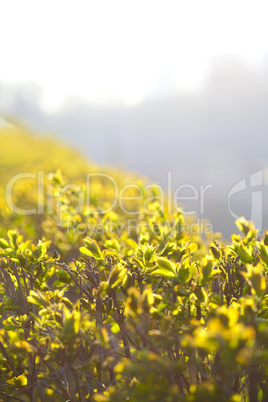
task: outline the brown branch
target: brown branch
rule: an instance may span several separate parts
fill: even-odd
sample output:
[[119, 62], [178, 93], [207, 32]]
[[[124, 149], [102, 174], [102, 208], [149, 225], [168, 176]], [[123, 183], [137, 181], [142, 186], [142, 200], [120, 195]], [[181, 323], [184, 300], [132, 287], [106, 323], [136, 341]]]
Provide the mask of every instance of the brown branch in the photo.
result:
[[43, 362], [47, 367], [49, 370], [55, 377], [60, 390], [61, 391], [63, 396], [68, 400], [72, 401], [72, 400], [69, 393], [62, 383], [62, 382], [57, 372], [51, 363], [45, 361], [42, 355], [40, 355], [41, 358]]
[[22, 286], [21, 285], [20, 278], [18, 272], [17, 266], [15, 262], [13, 262], [13, 266], [15, 275], [17, 281], [19, 293], [22, 306], [25, 314], [27, 314], [28, 313], [24, 295], [23, 292]]
[[127, 334], [124, 322], [125, 320], [125, 316], [120, 312], [120, 308], [117, 300], [116, 293], [114, 289], [112, 289], [111, 294], [116, 310], [115, 314], [112, 315], [112, 316], [115, 320], [119, 326], [122, 339], [126, 356], [127, 358], [132, 359], [130, 350], [129, 345]]
[[19, 374], [12, 360], [6, 350], [2, 342], [0, 340], [0, 349], [7, 361], [14, 375], [14, 376], [18, 377], [19, 375]]
[[11, 395], [5, 392], [1, 391], [0, 390], [0, 395], [2, 395], [9, 398], [9, 399], [7, 400], [12, 399], [22, 402], [24, 402], [26, 401], [22, 399]]
[[4, 278], [6, 282], [7, 286], [7, 290], [11, 297], [12, 298], [14, 299], [16, 304], [19, 305], [19, 299], [15, 289], [14, 284], [10, 277], [9, 273], [3, 268], [2, 267], [1, 271]]

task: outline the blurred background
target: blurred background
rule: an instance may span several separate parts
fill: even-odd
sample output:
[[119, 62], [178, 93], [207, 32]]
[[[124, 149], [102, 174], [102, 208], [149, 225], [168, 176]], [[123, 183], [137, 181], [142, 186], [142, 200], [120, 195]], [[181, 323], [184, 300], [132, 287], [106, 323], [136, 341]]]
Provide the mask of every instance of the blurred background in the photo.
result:
[[[0, 125], [5, 125], [9, 121], [23, 125], [40, 133], [49, 133], [71, 145], [95, 162], [135, 171], [158, 183], [166, 190], [170, 187], [184, 198], [183, 204], [186, 211], [195, 211], [199, 219], [209, 219], [215, 231], [221, 231], [226, 238], [237, 229], [234, 222], [236, 216], [244, 215], [248, 219], [257, 217], [256, 224], [261, 230], [268, 227], [268, 54], [268, 26], [267, 21], [268, 5], [266, 1], [215, 0], [121, 1], [53, 1], [39, 2], [26, 0], [5, 2], [0, 5], [0, 58]], [[203, 205], [201, 201], [202, 188], [207, 187]], [[256, 201], [256, 193], [262, 197]]]

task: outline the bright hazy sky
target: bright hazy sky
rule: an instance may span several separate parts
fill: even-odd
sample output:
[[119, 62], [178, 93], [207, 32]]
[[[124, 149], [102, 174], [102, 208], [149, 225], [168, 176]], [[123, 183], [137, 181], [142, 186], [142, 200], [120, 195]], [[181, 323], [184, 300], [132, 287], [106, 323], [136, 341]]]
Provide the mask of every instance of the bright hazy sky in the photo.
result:
[[225, 54], [235, 54], [247, 61], [255, 64], [261, 62], [268, 53], [268, 1], [254, 0], [141, 0], [91, 0], [53, 1], [17, 0], [0, 1], [0, 83], [13, 84], [35, 82], [43, 88], [43, 106], [52, 110], [67, 98], [74, 94], [80, 98], [96, 103], [124, 102], [131, 104], [138, 102], [144, 98], [176, 89], [193, 90], [200, 87], [214, 58]]

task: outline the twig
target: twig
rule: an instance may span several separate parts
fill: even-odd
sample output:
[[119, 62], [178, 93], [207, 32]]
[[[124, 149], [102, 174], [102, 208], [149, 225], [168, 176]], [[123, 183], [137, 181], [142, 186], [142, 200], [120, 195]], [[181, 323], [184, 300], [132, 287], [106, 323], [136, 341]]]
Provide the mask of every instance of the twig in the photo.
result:
[[19, 375], [19, 374], [12, 360], [8, 354], [2, 342], [0, 340], [0, 349], [7, 361], [14, 375], [14, 376], [18, 377]]
[[2, 395], [11, 399], [13, 399], [21, 402], [25, 402], [26, 401], [22, 399], [11, 395], [5, 392], [1, 391], [0, 390], [0, 395]]
[[29, 313], [27, 311], [27, 307], [25, 302], [25, 298], [23, 292], [23, 290], [21, 285], [20, 278], [18, 272], [17, 266], [15, 262], [13, 262], [13, 266], [15, 275], [18, 285], [19, 293], [24, 312], [25, 314]]
[[54, 374], [55, 377], [57, 381], [57, 383], [63, 395], [66, 399], [71, 401], [71, 398], [69, 393], [65, 387], [64, 387], [58, 374], [55, 369], [52, 365], [52, 364], [44, 360], [43, 356], [41, 354], [40, 356], [43, 362], [47, 367], [52, 374]]
[[125, 327], [124, 320], [125, 322], [125, 317], [120, 311], [119, 305], [117, 300], [116, 293], [114, 289], [112, 289], [111, 294], [116, 310], [115, 314], [113, 314], [113, 317], [119, 326], [122, 339], [126, 356], [127, 357], [130, 359], [132, 358], [131, 355], [127, 334]]

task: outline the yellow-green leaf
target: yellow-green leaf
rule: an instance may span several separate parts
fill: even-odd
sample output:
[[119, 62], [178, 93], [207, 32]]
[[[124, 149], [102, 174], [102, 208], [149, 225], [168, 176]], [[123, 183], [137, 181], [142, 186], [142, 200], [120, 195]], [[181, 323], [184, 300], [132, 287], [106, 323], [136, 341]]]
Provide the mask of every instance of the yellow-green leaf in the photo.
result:
[[172, 262], [165, 258], [159, 257], [157, 260], [157, 268], [153, 271], [150, 274], [150, 275], [155, 276], [174, 277], [176, 276], [176, 271], [175, 266]]

